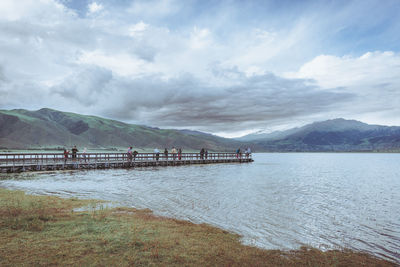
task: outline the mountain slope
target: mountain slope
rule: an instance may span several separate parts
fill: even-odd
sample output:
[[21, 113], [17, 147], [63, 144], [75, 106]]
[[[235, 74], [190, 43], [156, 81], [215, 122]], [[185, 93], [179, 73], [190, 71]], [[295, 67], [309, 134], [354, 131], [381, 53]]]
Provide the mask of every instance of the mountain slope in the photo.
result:
[[250, 140], [263, 150], [270, 151], [378, 151], [400, 151], [400, 127], [394, 127], [374, 125], [369, 125], [355, 120], [335, 119], [332, 120], [317, 122], [298, 128], [291, 129], [287, 131], [277, 132], [267, 134], [246, 136], [238, 140]]
[[181, 147], [185, 150], [198, 150], [204, 147], [211, 151], [234, 151], [238, 147], [245, 147], [249, 146], [255, 151], [271, 151], [275, 152], [298, 151], [400, 151], [400, 127], [392, 127], [366, 124], [358, 121], [339, 119], [317, 122], [298, 128], [266, 134], [253, 134], [242, 138], [238, 140], [223, 138], [209, 134], [190, 130], [178, 130], [162, 129], [138, 125], [128, 124], [113, 120], [92, 116], [83, 115], [44, 108], [36, 111], [30, 111], [21, 109], [15, 110], [0, 110], [0, 148], [20, 148], [24, 149], [33, 148], [65, 147], [69, 148], [74, 145], [91, 148], [125, 148], [131, 145], [137, 148], [171, 148], [172, 146]]
[[89, 116], [54, 110], [45, 108], [35, 111], [30, 111], [21, 109], [15, 110], [4, 110], [0, 111], [0, 147], [7, 148], [30, 148], [53, 147], [70, 147], [74, 145], [81, 147], [99, 148], [126, 147], [131, 145], [137, 148], [152, 148], [156, 147], [161, 148], [174, 146], [186, 149], [200, 149], [204, 147], [210, 150], [231, 151], [241, 144], [237, 141], [223, 138], [208, 134], [198, 132], [161, 129], [125, 123], [93, 116]]

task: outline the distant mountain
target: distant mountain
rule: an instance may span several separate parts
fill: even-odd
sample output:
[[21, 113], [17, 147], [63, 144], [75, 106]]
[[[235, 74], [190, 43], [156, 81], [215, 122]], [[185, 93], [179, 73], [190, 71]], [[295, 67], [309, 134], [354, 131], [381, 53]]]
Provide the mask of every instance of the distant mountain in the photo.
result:
[[236, 140], [246, 142], [252, 142], [260, 140], [278, 140], [283, 138], [291, 134], [296, 132], [299, 129], [297, 128], [291, 128], [293, 129], [282, 131], [276, 131], [269, 133], [254, 133], [250, 134], [237, 138], [235, 138]]
[[0, 147], [5, 148], [44, 148], [65, 147], [70, 148], [73, 144], [80, 147], [97, 148], [125, 148], [131, 145], [137, 148], [153, 148], [157, 147], [161, 150], [165, 147], [170, 148], [173, 146], [185, 149], [199, 150], [203, 147], [211, 151], [234, 151], [239, 146], [244, 144], [241, 142], [195, 131], [185, 130], [176, 130], [162, 129], [138, 125], [128, 124], [114, 120], [107, 119], [94, 116], [89, 116], [43, 108], [36, 111], [30, 111], [22, 109], [8, 110], [0, 110]]
[[234, 151], [239, 147], [244, 148], [250, 146], [253, 151], [261, 152], [265, 151], [278, 152], [303, 151], [400, 151], [400, 127], [393, 127], [374, 125], [370, 125], [354, 120], [337, 119], [313, 123], [302, 127], [268, 134], [254, 134], [243, 137], [237, 140], [219, 137], [214, 135], [197, 131], [187, 130], [159, 129], [159, 128], [130, 124], [94, 116], [89, 116], [43, 108], [36, 111], [30, 111], [22, 109], [8, 110], [0, 110], [0, 147], [9, 149], [16, 148], [24, 149], [60, 148], [65, 147], [70, 148], [74, 145], [91, 148], [125, 148], [131, 145], [135, 148], [144, 149], [181, 147], [185, 150], [198, 150], [204, 147], [211, 151]]
[[251, 134], [238, 139], [238, 140], [252, 142], [255, 146], [264, 151], [358, 151], [400, 151], [400, 127], [394, 127], [374, 125], [369, 125], [355, 120], [336, 119], [319, 122], [316, 122], [299, 128], [295, 128], [285, 131], [274, 132], [269, 134]]

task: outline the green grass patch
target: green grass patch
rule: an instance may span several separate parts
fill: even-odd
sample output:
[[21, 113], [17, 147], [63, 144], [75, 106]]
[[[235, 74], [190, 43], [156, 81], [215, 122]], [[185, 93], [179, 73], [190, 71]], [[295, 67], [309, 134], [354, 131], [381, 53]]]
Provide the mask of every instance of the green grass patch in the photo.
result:
[[240, 244], [238, 235], [204, 224], [194, 224], [189, 222], [155, 216], [148, 210], [140, 210], [129, 208], [96, 208], [77, 212], [73, 209], [84, 206], [98, 207], [98, 201], [71, 199], [62, 199], [57, 197], [28, 195], [23, 192], [0, 189], [0, 250], [0, 266], [35, 266], [48, 265], [61, 266], [65, 265], [86, 266], [209, 266], [394, 266], [394, 264], [365, 254], [347, 250], [323, 252], [312, 248], [303, 248], [293, 251], [265, 250]]

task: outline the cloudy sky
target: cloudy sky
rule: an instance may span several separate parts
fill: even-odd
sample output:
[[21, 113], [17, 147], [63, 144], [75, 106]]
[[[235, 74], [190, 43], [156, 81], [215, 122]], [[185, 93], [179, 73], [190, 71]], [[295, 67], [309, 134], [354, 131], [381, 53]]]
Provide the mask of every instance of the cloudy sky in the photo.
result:
[[310, 122], [341, 117], [375, 124], [400, 125], [400, 0], [317, 1], [267, 0], [261, 1], [168, 0], [164, 1], [104, 0], [0, 0], [0, 109], [22, 108], [34, 110], [46, 107], [73, 112], [100, 116], [128, 122], [168, 128], [183, 128], [204, 131], [228, 137], [237, 136], [256, 131], [269, 131], [303, 125]]

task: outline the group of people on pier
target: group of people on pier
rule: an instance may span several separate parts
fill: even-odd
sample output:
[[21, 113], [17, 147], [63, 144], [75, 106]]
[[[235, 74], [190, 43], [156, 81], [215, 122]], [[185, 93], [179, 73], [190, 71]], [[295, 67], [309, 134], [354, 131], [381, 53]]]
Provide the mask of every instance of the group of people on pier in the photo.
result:
[[[71, 157], [73, 161], [76, 161], [77, 157], [77, 152], [79, 152], [75, 144], [71, 150]], [[67, 161], [69, 157], [70, 151], [64, 148], [63, 154], [64, 156], [64, 162], [68, 162]], [[85, 162], [86, 162], [86, 154], [87, 150], [86, 147], [85, 147], [82, 153], [82, 157]]]
[[[177, 148], [173, 147], [171, 150], [171, 156], [173, 160], [177, 160], [175, 159], [181, 160], [182, 158], [182, 148], [175, 149]], [[155, 147], [154, 152], [154, 159], [157, 161], [159, 161], [160, 157], [160, 152], [157, 147], [156, 149]], [[164, 154], [164, 158], [168, 160], [168, 158], [169, 152], [167, 148], [165, 148], [163, 154]]]
[[128, 161], [131, 162], [131, 161], [136, 159], [138, 153], [135, 149], [133, 152], [133, 148], [131, 145], [128, 149], [127, 154]]
[[[236, 158], [242, 158], [243, 153], [241, 149], [242, 148], [238, 148], [236, 151]], [[251, 150], [249, 146], [248, 148], [244, 150], [244, 151], [246, 158], [249, 158], [251, 153]]]
[[[171, 155], [173, 160], [177, 160], [175, 159], [181, 160], [182, 158], [182, 148], [176, 149], [174, 146], [171, 151]], [[208, 150], [204, 148], [202, 148], [199, 153], [200, 155], [200, 159], [208, 159]], [[160, 152], [157, 147], [154, 150], [154, 158], [157, 162], [160, 158]], [[236, 158], [242, 158], [243, 154], [241, 148], [238, 148], [236, 152]], [[249, 158], [251, 154], [251, 150], [249, 146], [248, 148], [244, 150], [245, 156], [247, 158]], [[128, 150], [128, 158], [131, 162], [132, 158], [132, 148], [131, 146]], [[169, 156], [168, 157], [169, 153], [167, 148], [166, 147], [163, 153], [165, 159], [168, 160]], [[134, 151], [133, 154], [133, 159], [135, 159], [137, 152], [138, 151]]]
[[[164, 149], [163, 156], [158, 148], [154, 148], [153, 159], [159, 162], [160, 156], [166, 160], [170, 158], [175, 161], [176, 160], [182, 160], [182, 148], [178, 148], [172, 147], [171, 152], [169, 152], [167, 148]], [[63, 154], [65, 163], [66, 163], [69, 157], [71, 152], [71, 157], [74, 162], [77, 158], [77, 152], [79, 152], [75, 144], [70, 152], [69, 150], [65, 149]], [[135, 161], [139, 152], [135, 150], [130, 146], [127, 151], [127, 158], [128, 162]], [[199, 156], [201, 160], [208, 159], [208, 149], [202, 148], [199, 153]], [[238, 148], [236, 151], [236, 158], [242, 158], [243, 154], [242, 149]], [[250, 158], [251, 150], [249, 146], [248, 148], [244, 150], [245, 156], [246, 158]], [[86, 161], [86, 156], [87, 150], [85, 147], [83, 151], [80, 155], [81, 155], [80, 159]]]
[[200, 151], [200, 159], [207, 159], [208, 157], [208, 150], [207, 150], [204, 148], [203, 147]]

